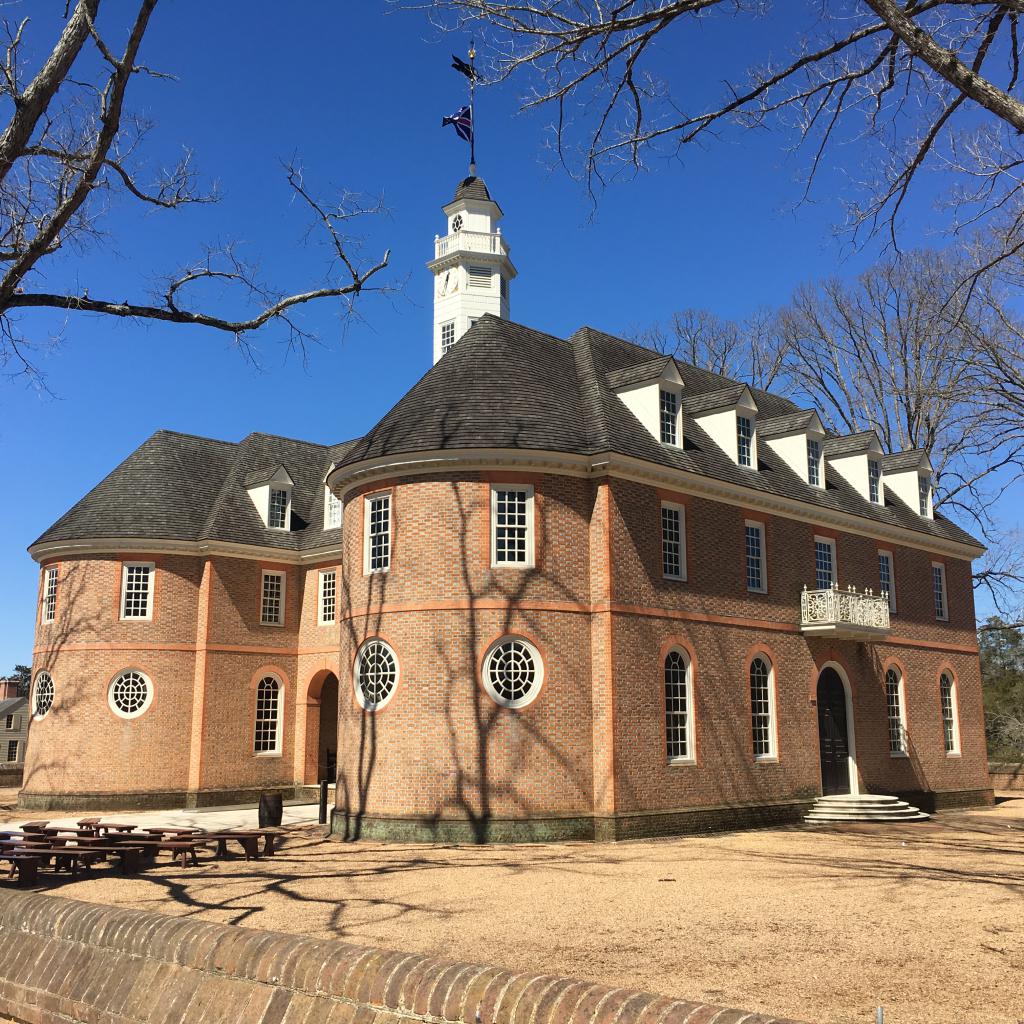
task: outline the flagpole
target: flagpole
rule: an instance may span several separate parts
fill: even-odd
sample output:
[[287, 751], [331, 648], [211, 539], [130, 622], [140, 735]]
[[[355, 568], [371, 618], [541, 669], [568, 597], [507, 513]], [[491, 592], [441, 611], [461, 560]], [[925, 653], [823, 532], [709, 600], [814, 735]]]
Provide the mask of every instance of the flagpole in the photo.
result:
[[476, 52], [473, 39], [469, 48], [470, 67], [472, 72], [469, 78], [471, 129], [470, 141], [471, 149], [469, 172], [470, 176], [475, 176], [476, 172], [475, 146], [476, 130], [475, 97], [475, 81], [476, 77], [474, 60]]

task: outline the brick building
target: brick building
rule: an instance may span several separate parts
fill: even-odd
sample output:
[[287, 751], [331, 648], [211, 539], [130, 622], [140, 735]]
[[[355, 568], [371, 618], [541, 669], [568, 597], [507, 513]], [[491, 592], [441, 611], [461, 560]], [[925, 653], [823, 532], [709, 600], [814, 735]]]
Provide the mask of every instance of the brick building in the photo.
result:
[[469, 178], [446, 207], [447, 233], [435, 243], [434, 367], [363, 438], [330, 447], [259, 434], [231, 443], [166, 432], [155, 434], [31, 546], [41, 573], [24, 807], [217, 804], [336, 778], [334, 828], [343, 834], [445, 839], [613, 838], [798, 818], [821, 793], [898, 793], [926, 808], [990, 801], [971, 579], [980, 544], [931, 508], [931, 466], [924, 452], [884, 453], [873, 433], [834, 437], [813, 411], [587, 327], [562, 340], [508, 321], [510, 249], [496, 225], [501, 213], [479, 178]]

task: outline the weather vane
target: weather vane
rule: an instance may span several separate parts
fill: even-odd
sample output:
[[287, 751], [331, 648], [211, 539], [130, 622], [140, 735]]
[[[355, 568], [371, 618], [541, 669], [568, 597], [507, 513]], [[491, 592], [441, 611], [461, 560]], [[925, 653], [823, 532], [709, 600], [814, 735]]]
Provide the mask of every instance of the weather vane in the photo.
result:
[[463, 106], [452, 115], [442, 119], [442, 127], [452, 124], [458, 136], [470, 144], [470, 154], [469, 175], [476, 176], [474, 107], [475, 99], [475, 85], [479, 76], [474, 64], [476, 52], [474, 43], [471, 39], [468, 52], [469, 62], [465, 61], [453, 54], [451, 67], [467, 78], [469, 91], [469, 103]]

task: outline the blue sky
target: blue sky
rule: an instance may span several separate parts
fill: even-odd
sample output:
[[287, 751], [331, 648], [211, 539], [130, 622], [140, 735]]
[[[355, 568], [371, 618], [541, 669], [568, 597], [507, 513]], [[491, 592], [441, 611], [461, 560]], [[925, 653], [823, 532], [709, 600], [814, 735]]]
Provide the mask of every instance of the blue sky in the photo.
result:
[[[145, 63], [178, 76], [178, 82], [136, 80], [128, 106], [156, 123], [146, 153], [156, 165], [170, 162], [183, 144], [195, 150], [196, 166], [220, 187], [222, 203], [166, 213], [115, 199], [105, 220], [108, 242], [50, 266], [44, 283], [111, 299], [147, 299], [153, 278], [195, 258], [204, 242], [238, 241], [241, 254], [260, 263], [264, 278], [295, 292], [321, 281], [324, 252], [302, 241], [309, 221], [291, 202], [280, 161], [298, 156], [314, 189], [345, 188], [383, 196], [390, 213], [364, 226], [366, 256], [393, 251], [388, 281], [405, 287], [394, 296], [365, 296], [359, 320], [344, 325], [331, 302], [307, 308], [302, 321], [322, 338], [304, 363], [286, 352], [273, 326], [257, 336], [260, 369], [243, 360], [229, 339], [206, 329], [139, 324], [102, 317], [26, 314], [21, 329], [43, 346], [38, 358], [52, 395], [0, 381], [0, 455], [8, 484], [0, 557], [0, 672], [30, 659], [38, 572], [25, 547], [156, 429], [165, 428], [235, 440], [254, 430], [331, 443], [363, 434], [430, 366], [431, 282], [424, 264], [444, 223], [440, 210], [466, 171], [467, 149], [439, 119], [463, 103], [465, 81], [448, 67], [450, 50], [467, 41], [439, 37], [419, 13], [388, 13], [386, 3], [176, 2], [159, 6], [142, 49]], [[563, 336], [584, 323], [615, 333], [648, 324], [686, 306], [703, 306], [729, 318], [783, 303], [798, 283], [829, 274], [854, 275], [878, 250], [850, 253], [832, 230], [843, 214], [833, 197], [847, 186], [846, 171], [831, 166], [822, 178], [818, 201], [795, 210], [800, 164], [786, 156], [781, 135], [740, 132], [605, 192], [596, 219], [580, 187], [546, 165], [542, 144], [547, 115], [517, 116], [518, 87], [508, 85], [478, 97], [478, 169], [505, 212], [504, 230], [520, 275], [512, 290], [512, 317]], [[659, 55], [695, 82], [721, 80], [718, 58], [730, 41], [711, 26]], [[31, 4], [30, 47], [52, 42], [58, 23]], [[908, 242], [926, 238], [932, 217], [922, 198], [908, 209]], [[786, 17], [773, 15], [767, 25], [784, 40]], [[245, 310], [223, 295], [219, 308]]]

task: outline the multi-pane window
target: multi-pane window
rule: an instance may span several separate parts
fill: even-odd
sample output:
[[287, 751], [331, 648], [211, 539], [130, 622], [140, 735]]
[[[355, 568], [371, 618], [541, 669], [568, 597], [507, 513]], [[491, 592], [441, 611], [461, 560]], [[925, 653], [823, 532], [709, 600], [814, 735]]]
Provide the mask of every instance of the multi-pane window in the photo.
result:
[[919, 475], [919, 511], [921, 516], [928, 516], [930, 509], [931, 488], [928, 476], [924, 475]]
[[526, 706], [536, 698], [543, 681], [543, 665], [539, 653], [534, 646], [523, 638], [507, 637], [495, 643], [485, 656], [483, 678], [484, 686], [488, 693], [500, 706], [508, 708], [520, 708]]
[[752, 660], [750, 667], [750, 683], [753, 745], [754, 756], [758, 759], [775, 757], [774, 702], [771, 665], [765, 656], [759, 655]]
[[664, 666], [666, 713], [667, 756], [670, 761], [694, 760], [692, 691], [690, 676], [690, 664], [688, 659], [681, 651], [673, 650], [667, 654]]
[[835, 542], [826, 538], [815, 537], [815, 568], [816, 588], [820, 590], [831, 589], [837, 581], [835, 563]]
[[382, 494], [366, 498], [365, 510], [366, 550], [365, 565], [368, 573], [388, 570], [390, 565], [390, 494]]
[[280, 747], [280, 682], [273, 676], [267, 675], [260, 680], [257, 687], [254, 744], [254, 753], [259, 754], [272, 754], [279, 753]]
[[887, 670], [885, 681], [889, 745], [890, 753], [894, 755], [905, 755], [907, 751], [907, 746], [902, 679], [898, 669], [891, 667]]
[[442, 355], [451, 349], [455, 342], [455, 321], [448, 321], [441, 324], [440, 332], [441, 334], [441, 347]]
[[357, 700], [364, 709], [371, 712], [377, 710], [389, 701], [393, 695], [397, 684], [399, 671], [395, 653], [387, 643], [377, 639], [373, 639], [364, 643], [357, 655], [354, 681]]
[[663, 575], [667, 578], [680, 580], [686, 578], [685, 525], [685, 510], [680, 506], [662, 503], [661, 510]]
[[868, 459], [868, 474], [869, 500], [873, 503], [881, 503], [881, 465], [879, 461], [874, 459]]
[[42, 609], [42, 622], [49, 623], [54, 622], [57, 600], [57, 582], [58, 570], [56, 566], [52, 566], [45, 569], [44, 578]]
[[332, 529], [341, 527], [342, 523], [343, 503], [331, 490], [325, 488], [326, 493], [325, 518], [325, 529]]
[[747, 589], [756, 592], [765, 592], [767, 587], [765, 561], [764, 528], [763, 524], [748, 521], [745, 525], [745, 541], [746, 575]]
[[150, 619], [152, 615], [152, 582], [154, 570], [154, 563], [124, 563], [122, 567], [122, 585], [121, 618], [126, 619]]
[[14, 715], [7, 715], [5, 725], [6, 730], [11, 731], [14, 727]]
[[118, 716], [125, 718], [134, 718], [142, 714], [148, 708], [152, 694], [152, 687], [148, 678], [140, 672], [133, 670], [127, 670], [115, 677], [110, 686], [108, 694], [108, 700], [111, 707]]
[[940, 698], [944, 737], [945, 753], [950, 754], [958, 754], [960, 745], [958, 722], [958, 715], [954, 680], [948, 672], [943, 672], [940, 678]]
[[529, 486], [506, 487], [494, 486], [491, 491], [492, 499], [492, 538], [493, 566], [512, 565], [527, 567], [533, 565], [533, 540], [532, 533], [533, 505], [533, 488]]
[[660, 439], [662, 443], [677, 445], [678, 441], [678, 419], [679, 397], [676, 392], [664, 389], [660, 389]]
[[8, 741], [7, 756], [6, 760], [9, 762], [16, 762], [18, 759], [18, 750], [19, 742], [15, 740]]
[[753, 463], [753, 421], [749, 417], [737, 415], [737, 453], [739, 465], [750, 467]]
[[336, 570], [332, 569], [319, 572], [319, 624], [331, 624], [335, 622], [336, 614]]
[[284, 625], [284, 609], [285, 575], [281, 572], [263, 571], [262, 578], [261, 624]]
[[46, 671], [41, 671], [36, 675], [34, 691], [33, 712], [36, 718], [42, 718], [50, 711], [53, 705], [55, 689], [52, 677]]
[[287, 525], [287, 516], [289, 500], [289, 493], [287, 489], [271, 488], [269, 492], [268, 526], [274, 529], [285, 529]]
[[939, 563], [933, 563], [932, 568], [933, 597], [936, 620], [948, 620], [948, 613], [944, 564]]
[[891, 552], [878, 551], [879, 569], [879, 582], [880, 592], [888, 597], [888, 604], [890, 612], [895, 613], [896, 609], [896, 597], [895, 590], [893, 556]]
[[808, 482], [813, 486], [821, 486], [821, 445], [819, 441], [815, 439], [807, 439]]

